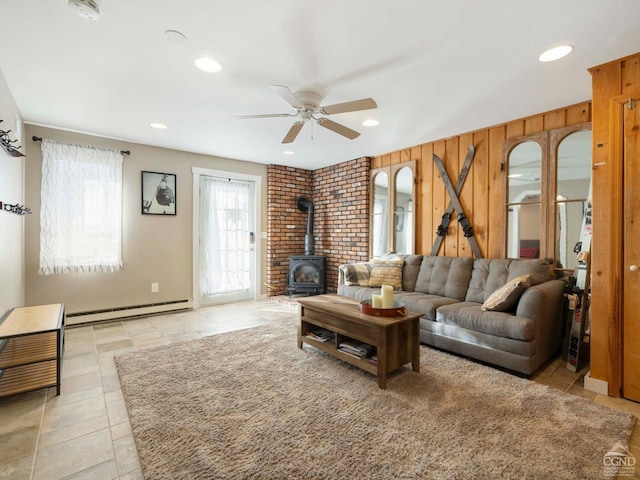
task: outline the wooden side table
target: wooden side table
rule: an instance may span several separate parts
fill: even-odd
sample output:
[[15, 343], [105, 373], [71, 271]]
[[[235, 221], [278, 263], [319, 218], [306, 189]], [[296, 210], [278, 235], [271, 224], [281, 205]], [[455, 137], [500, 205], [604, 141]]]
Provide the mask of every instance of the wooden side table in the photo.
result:
[[4, 397], [55, 386], [57, 395], [60, 394], [61, 367], [64, 344], [64, 326], [65, 322], [64, 303], [14, 308], [0, 325], [0, 397]]

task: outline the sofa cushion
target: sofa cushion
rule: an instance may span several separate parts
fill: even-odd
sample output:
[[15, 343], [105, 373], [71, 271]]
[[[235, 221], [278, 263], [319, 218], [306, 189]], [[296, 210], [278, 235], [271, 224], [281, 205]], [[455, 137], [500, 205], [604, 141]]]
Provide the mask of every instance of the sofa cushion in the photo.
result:
[[402, 290], [402, 276], [404, 261], [403, 259], [391, 260], [372, 259], [369, 263], [370, 269], [368, 283], [368, 287], [379, 287], [383, 285], [389, 285], [393, 286], [394, 290]]
[[456, 303], [460, 300], [440, 296], [414, 292], [399, 292], [393, 295], [395, 300], [402, 302], [409, 311], [423, 314], [423, 317], [435, 321], [437, 309], [442, 306]]
[[402, 277], [402, 290], [413, 292], [415, 288], [415, 284], [417, 279], [423, 257], [422, 255], [402, 254], [396, 253], [394, 254], [388, 254], [379, 258], [383, 260], [396, 260], [400, 259], [404, 260], [404, 263]]
[[516, 304], [524, 290], [531, 285], [530, 276], [528, 275], [523, 275], [510, 280], [503, 286], [492, 293], [484, 303], [481, 308], [485, 311], [489, 310], [498, 311], [508, 311]]
[[442, 306], [438, 308], [436, 316], [437, 322], [461, 327], [470, 330], [477, 331], [500, 337], [504, 337], [518, 340], [527, 341], [533, 340], [535, 336], [535, 322], [530, 319], [513, 315], [505, 312], [487, 311], [483, 311], [480, 304], [473, 302], [461, 302]]
[[473, 259], [469, 257], [462, 257], [458, 258], [441, 256], [425, 256], [422, 261], [416, 282], [414, 291], [418, 292], [441, 296], [461, 300], [465, 298], [471, 276], [473, 265]]
[[478, 303], [484, 303], [494, 291], [506, 284], [510, 280], [521, 275], [530, 275], [531, 285], [536, 285], [555, 278], [552, 273], [552, 265], [548, 260], [540, 259], [527, 260], [505, 259], [475, 259], [473, 265], [473, 271], [466, 295], [465, 300]]

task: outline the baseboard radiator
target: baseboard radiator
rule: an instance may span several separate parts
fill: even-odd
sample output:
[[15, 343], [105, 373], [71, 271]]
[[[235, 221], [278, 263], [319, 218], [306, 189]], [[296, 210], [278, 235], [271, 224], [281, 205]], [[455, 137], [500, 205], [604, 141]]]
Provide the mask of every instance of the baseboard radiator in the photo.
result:
[[114, 307], [98, 310], [70, 313], [66, 313], [66, 325], [76, 325], [103, 321], [150, 315], [160, 313], [188, 310], [193, 308], [193, 299], [177, 300], [141, 305]]

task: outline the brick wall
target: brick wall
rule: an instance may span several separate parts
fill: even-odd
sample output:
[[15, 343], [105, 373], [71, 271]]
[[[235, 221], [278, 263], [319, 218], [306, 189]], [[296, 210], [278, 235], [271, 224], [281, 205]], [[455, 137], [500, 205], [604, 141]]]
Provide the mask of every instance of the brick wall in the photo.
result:
[[304, 239], [306, 231], [307, 214], [298, 209], [296, 201], [298, 197], [312, 198], [312, 171], [297, 168], [274, 165], [269, 165], [267, 173], [268, 191], [267, 261], [267, 290], [269, 296], [285, 294], [288, 274], [289, 256], [304, 254]]
[[313, 199], [316, 207], [314, 226], [316, 254], [327, 256], [327, 292], [335, 292], [337, 288], [338, 265], [348, 262], [368, 261], [369, 239], [369, 194], [370, 158], [362, 158], [313, 171]]
[[327, 292], [335, 292], [337, 287], [337, 270], [339, 265], [348, 261], [364, 261], [368, 259], [369, 222], [368, 216], [369, 200], [369, 181], [370, 159], [363, 158], [313, 171], [275, 165], [268, 165], [267, 283], [269, 296], [286, 294], [289, 256], [304, 254], [307, 214], [297, 209], [296, 201], [301, 195], [314, 201], [314, 234], [315, 254], [327, 256]]

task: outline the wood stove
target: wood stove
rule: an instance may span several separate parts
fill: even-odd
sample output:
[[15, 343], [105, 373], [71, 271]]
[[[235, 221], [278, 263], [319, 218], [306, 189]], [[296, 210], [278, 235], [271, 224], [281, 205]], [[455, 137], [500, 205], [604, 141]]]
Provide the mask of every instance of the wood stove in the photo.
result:
[[326, 273], [326, 257], [314, 255], [313, 227], [314, 209], [313, 203], [305, 197], [299, 197], [297, 200], [298, 209], [308, 213], [307, 224], [307, 231], [305, 237], [305, 255], [293, 256], [289, 257], [289, 266], [288, 291], [289, 295], [297, 294], [316, 295], [326, 293], [326, 287], [325, 283]]
[[289, 282], [288, 291], [289, 295], [297, 294], [316, 295], [326, 293], [325, 279], [326, 267], [326, 257], [322, 256], [306, 255], [294, 256], [289, 257]]

